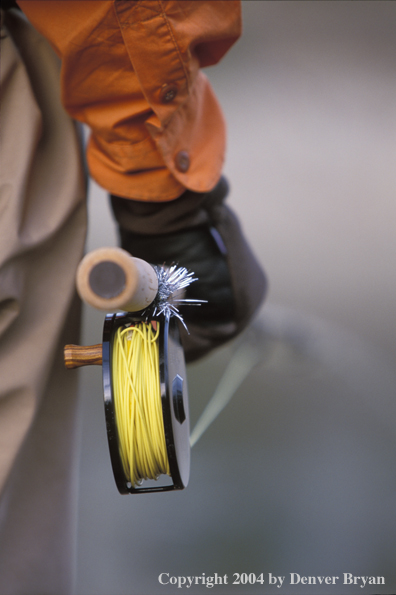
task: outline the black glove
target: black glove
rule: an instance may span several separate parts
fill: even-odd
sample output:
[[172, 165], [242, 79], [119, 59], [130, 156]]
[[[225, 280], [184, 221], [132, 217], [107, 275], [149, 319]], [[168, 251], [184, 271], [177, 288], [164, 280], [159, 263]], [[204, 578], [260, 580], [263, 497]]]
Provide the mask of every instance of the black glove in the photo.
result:
[[228, 190], [228, 182], [222, 177], [216, 187], [208, 193], [198, 193], [187, 190], [181, 197], [169, 202], [144, 202], [127, 199], [112, 195], [111, 200], [114, 213], [120, 228], [121, 246], [134, 256], [155, 264], [177, 264], [193, 272], [198, 279], [189, 286], [184, 297], [204, 300], [208, 302], [199, 306], [189, 305], [180, 307], [180, 312], [188, 328], [190, 335], [181, 327], [181, 336], [187, 362], [194, 361], [239, 334], [251, 320], [264, 299], [267, 287], [266, 278], [243, 236], [238, 220], [233, 213], [224, 203]]

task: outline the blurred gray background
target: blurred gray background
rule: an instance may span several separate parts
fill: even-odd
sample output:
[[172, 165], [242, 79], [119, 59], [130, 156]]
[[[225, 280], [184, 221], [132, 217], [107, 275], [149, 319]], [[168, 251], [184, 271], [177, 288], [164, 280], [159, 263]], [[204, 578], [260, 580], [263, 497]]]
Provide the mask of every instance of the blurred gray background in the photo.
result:
[[[396, 377], [394, 366], [396, 351], [396, 231], [396, 2], [355, 2], [243, 1], [244, 35], [219, 65], [207, 71], [228, 120], [229, 141], [225, 171], [232, 185], [230, 201], [270, 279], [269, 297], [259, 316], [261, 337], [256, 347], [262, 359], [237, 391], [232, 401], [192, 450], [191, 481], [183, 492], [137, 496], [119, 496], [112, 475], [105, 431], [100, 368], [86, 369], [81, 372], [82, 441], [77, 595], [161, 595], [183, 591], [157, 582], [160, 572], [173, 576], [227, 574], [231, 583], [234, 573], [264, 573], [265, 584], [215, 586], [213, 592], [224, 595], [266, 593], [392, 594], [396, 592]], [[231, 345], [188, 369], [191, 417], [193, 426], [215, 388], [236, 348]], [[90, 194], [90, 223], [88, 249], [116, 243], [116, 232], [104, 192], [92, 183]], [[84, 344], [101, 342], [103, 315], [87, 308], [84, 312]], [[288, 585], [291, 572], [306, 576], [333, 575], [341, 577], [335, 586]], [[344, 571], [357, 576], [384, 576], [385, 586], [342, 585]], [[281, 589], [267, 584], [269, 574], [287, 576]], [[195, 586], [188, 593], [207, 593], [205, 586]]]

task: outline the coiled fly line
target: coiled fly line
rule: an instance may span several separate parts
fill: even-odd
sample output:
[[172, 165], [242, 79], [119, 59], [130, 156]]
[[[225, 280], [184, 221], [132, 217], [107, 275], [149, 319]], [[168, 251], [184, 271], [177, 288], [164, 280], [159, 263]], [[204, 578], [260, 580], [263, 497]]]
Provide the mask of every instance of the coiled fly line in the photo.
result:
[[145, 479], [156, 479], [162, 474], [170, 475], [170, 471], [165, 439], [159, 375], [159, 349], [158, 340], [161, 324], [140, 322], [117, 329], [113, 342], [112, 369], [114, 404], [116, 414], [120, 456], [125, 476], [132, 486], [139, 486]]

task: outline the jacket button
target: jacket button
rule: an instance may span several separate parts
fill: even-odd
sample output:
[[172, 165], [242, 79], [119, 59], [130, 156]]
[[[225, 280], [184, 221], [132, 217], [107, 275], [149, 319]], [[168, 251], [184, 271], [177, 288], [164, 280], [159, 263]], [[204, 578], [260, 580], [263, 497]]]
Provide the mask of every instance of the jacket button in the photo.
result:
[[176, 97], [178, 90], [176, 85], [174, 85], [168, 84], [170, 85], [165, 85], [161, 88], [160, 97], [162, 103], [166, 104], [171, 102]]
[[177, 153], [177, 154], [175, 158], [175, 164], [177, 169], [182, 173], [183, 173], [187, 172], [190, 166], [190, 160], [189, 155], [186, 151], [182, 150]]

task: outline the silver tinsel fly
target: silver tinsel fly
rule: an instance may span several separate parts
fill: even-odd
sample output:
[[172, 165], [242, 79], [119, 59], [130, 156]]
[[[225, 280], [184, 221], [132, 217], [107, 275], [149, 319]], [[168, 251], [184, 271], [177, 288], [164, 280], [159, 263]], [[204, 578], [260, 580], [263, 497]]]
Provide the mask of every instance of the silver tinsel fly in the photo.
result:
[[176, 294], [186, 289], [190, 284], [198, 279], [194, 277], [194, 273], [189, 271], [185, 268], [174, 264], [169, 267], [157, 265], [153, 266], [158, 278], [158, 291], [154, 300], [147, 309], [142, 312], [142, 315], [147, 317], [154, 317], [162, 314], [166, 317], [176, 316], [181, 322], [188, 333], [187, 327], [176, 305], [200, 305], [207, 302], [204, 300], [178, 298]]

